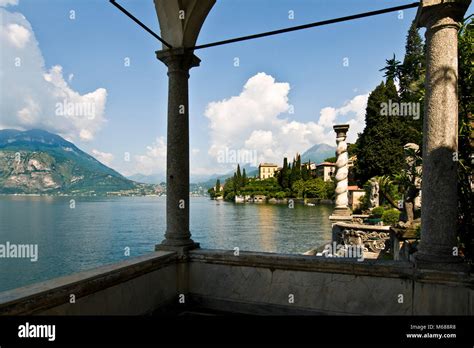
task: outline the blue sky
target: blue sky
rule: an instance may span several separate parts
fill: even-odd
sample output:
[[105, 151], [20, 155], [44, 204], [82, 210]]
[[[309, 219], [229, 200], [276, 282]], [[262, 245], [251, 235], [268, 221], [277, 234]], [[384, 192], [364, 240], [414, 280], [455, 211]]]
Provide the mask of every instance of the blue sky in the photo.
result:
[[[202, 61], [200, 67], [192, 69], [190, 82], [191, 170], [193, 174], [208, 174], [227, 171], [234, 163], [218, 161], [218, 153], [223, 149], [257, 151], [259, 160], [276, 161], [284, 155], [292, 156], [319, 142], [334, 143], [332, 124], [351, 121], [349, 140], [354, 141], [357, 131], [363, 130], [363, 111], [367, 94], [383, 79], [380, 69], [393, 54], [402, 60], [407, 31], [417, 9], [408, 9], [401, 14], [396, 12], [364, 19], [196, 51]], [[37, 126], [62, 134], [82, 148], [126, 175], [138, 172], [149, 174], [163, 171], [165, 166], [167, 79], [165, 66], [155, 58], [155, 51], [161, 48], [161, 44], [105, 0], [19, 0], [18, 4], [1, 9], [6, 26], [17, 22], [32, 34], [17, 32], [18, 27], [10, 27], [11, 41], [3, 47], [1, 68], [7, 71], [16, 53], [28, 61], [30, 52], [36, 50], [43, 60], [43, 69], [65, 94], [78, 100], [86, 95], [98, 102], [98, 116], [93, 122], [79, 121], [71, 125], [46, 120], [45, 107], [35, 107], [44, 96], [34, 96], [23, 103], [28, 106], [20, 121], [14, 119], [24, 106], [17, 100], [10, 108], [1, 109], [0, 128], [26, 128]], [[203, 26], [198, 44], [404, 4], [409, 1], [337, 0], [218, 0]], [[152, 29], [159, 33], [158, 21], [152, 0], [119, 0], [120, 4], [133, 13]], [[14, 77], [18, 70], [2, 75], [2, 89], [7, 90], [10, 84], [7, 77]], [[14, 96], [13, 92], [2, 97], [2, 104], [9, 103]], [[23, 41], [14, 43], [12, 37], [17, 33]], [[0, 0], [0, 4], [14, 3], [18, 0]], [[130, 161], [124, 160], [124, 153], [130, 153]], [[294, 20], [288, 18], [289, 11], [294, 11]], [[123, 66], [126, 58], [130, 58], [130, 66]], [[26, 18], [14, 17], [12, 13], [20, 13]], [[21, 80], [29, 87], [26, 74]], [[234, 66], [235, 58], [239, 58], [239, 67]], [[71, 9], [75, 14], [75, 19], [70, 19]], [[241, 93], [247, 83], [247, 92]], [[265, 97], [258, 95], [263, 89]], [[344, 66], [345, 57], [349, 64]]]

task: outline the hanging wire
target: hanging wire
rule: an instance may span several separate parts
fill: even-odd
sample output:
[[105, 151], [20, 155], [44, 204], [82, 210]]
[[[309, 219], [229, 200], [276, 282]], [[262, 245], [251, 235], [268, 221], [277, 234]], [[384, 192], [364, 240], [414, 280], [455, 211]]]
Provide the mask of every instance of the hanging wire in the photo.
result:
[[[203, 49], [237, 42], [250, 40], [295, 31], [321, 26], [347, 21], [383, 14], [391, 12], [399, 11], [411, 8], [418, 7], [420, 3], [415, 1], [414, 3], [393, 7], [342, 17], [296, 26], [250, 35], [199, 45], [188, 48], [191, 50]], [[169, 48], [173, 47], [124, 8], [115, 1], [117, 0], [108, 0], [116, 7], [162, 43]]]
[[109, 0], [110, 2], [111, 3], [135, 22], [145, 30], [157, 39], [163, 44], [169, 48], [173, 47], [163, 39], [149, 28], [133, 15], [114, 0]]

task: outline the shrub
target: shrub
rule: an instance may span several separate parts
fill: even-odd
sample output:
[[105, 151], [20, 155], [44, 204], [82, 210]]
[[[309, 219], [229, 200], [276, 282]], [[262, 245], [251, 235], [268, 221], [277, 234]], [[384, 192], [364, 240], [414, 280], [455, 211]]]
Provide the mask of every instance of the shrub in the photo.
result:
[[384, 211], [382, 215], [382, 219], [385, 225], [395, 225], [399, 220], [400, 215], [400, 211], [396, 209], [391, 209]]
[[422, 238], [421, 237], [421, 224], [417, 224], [419, 225], [416, 225], [415, 230], [415, 237], [418, 239]]
[[373, 217], [378, 218], [382, 217], [384, 213], [384, 208], [381, 206], [379, 206], [372, 209], [371, 213]]
[[225, 196], [225, 200], [229, 201], [233, 201], [235, 197], [235, 193], [234, 192], [230, 192]]
[[275, 198], [280, 199], [284, 199], [286, 197], [286, 193], [282, 191], [280, 191], [275, 194]]

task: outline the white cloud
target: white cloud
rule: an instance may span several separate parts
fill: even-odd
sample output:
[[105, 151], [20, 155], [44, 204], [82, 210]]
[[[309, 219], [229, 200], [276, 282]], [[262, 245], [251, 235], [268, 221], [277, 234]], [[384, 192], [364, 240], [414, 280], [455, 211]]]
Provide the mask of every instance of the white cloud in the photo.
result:
[[6, 26], [2, 27], [2, 33], [1, 31], [2, 38], [6, 39], [8, 42], [17, 48], [21, 49], [25, 47], [25, 45], [29, 42], [31, 35], [30, 31], [26, 28], [24, 26], [13, 23]]
[[127, 170], [127, 175], [134, 174], [138, 173], [147, 175], [159, 173], [162, 173], [166, 171], [166, 155], [167, 147], [166, 142], [164, 137], [158, 137], [151, 146], [147, 146], [145, 154], [139, 155], [134, 156], [134, 161], [133, 165], [134, 167], [132, 171]]
[[0, 7], [4, 7], [10, 5], [18, 5], [19, 0], [0, 0]]
[[[348, 141], [355, 142], [358, 132], [363, 131], [365, 111], [368, 95], [358, 95], [338, 107], [326, 107], [321, 110], [318, 120], [307, 122], [302, 122], [281, 117], [289, 115], [284, 113], [289, 110], [288, 95], [290, 88], [289, 84], [276, 82], [274, 78], [264, 73], [259, 73], [248, 80], [240, 94], [226, 99], [208, 104], [205, 113], [209, 121], [209, 130], [210, 146], [208, 151], [211, 161], [205, 160], [199, 149], [191, 148], [191, 175], [207, 175], [227, 172], [235, 167], [235, 163], [219, 162], [219, 157], [230, 158], [232, 151], [240, 151], [252, 164], [260, 162], [274, 162], [280, 165], [284, 156], [291, 158], [298, 152], [304, 151], [315, 144], [326, 143], [335, 146], [335, 134], [332, 126], [337, 123], [350, 123]], [[164, 174], [166, 170], [166, 157], [167, 145], [164, 137], [158, 137], [151, 145], [147, 146], [144, 154], [135, 155], [130, 163], [121, 172], [127, 176], [139, 173], [147, 175], [156, 174]], [[257, 161], [253, 160], [256, 153]]]
[[[232, 150], [257, 151], [258, 162], [273, 162], [280, 164], [284, 156], [292, 158], [297, 152], [301, 152], [318, 143], [324, 143], [335, 145], [335, 136], [332, 126], [336, 123], [349, 123], [351, 127], [348, 136], [349, 141], [355, 141], [358, 132], [362, 131], [364, 127], [364, 116], [368, 95], [359, 95], [348, 101], [338, 108], [334, 107], [326, 107], [321, 110], [318, 121], [303, 122], [288, 119], [285, 113], [289, 110], [288, 95], [291, 86], [287, 83], [276, 82], [273, 77], [264, 73], [258, 73], [247, 81], [239, 95], [220, 101], [209, 103], [204, 114], [209, 120], [210, 144], [209, 155], [215, 159], [227, 148]], [[229, 164], [226, 168], [233, 168], [235, 164]]]
[[331, 107], [324, 107], [320, 112], [320, 117], [318, 123], [320, 126], [327, 127], [331, 127], [336, 117], [337, 112], [335, 108]]
[[103, 163], [109, 167], [114, 159], [114, 155], [110, 153], [102, 152], [95, 149], [93, 149], [92, 152], [93, 156], [99, 161]]
[[[3, 85], [9, 87], [2, 90], [0, 109], [2, 128], [13, 128], [20, 129], [41, 128], [61, 135], [73, 141], [79, 139], [86, 141], [92, 140], [105, 122], [105, 106], [107, 98], [107, 91], [103, 88], [99, 88], [94, 91], [82, 95], [71, 88], [64, 79], [62, 67], [57, 65], [47, 70], [40, 48], [30, 24], [22, 14], [9, 12], [0, 7], [0, 15], [2, 19], [0, 33], [1, 61], [0, 74]], [[16, 4], [16, 2], [0, 0], [0, 4]]]

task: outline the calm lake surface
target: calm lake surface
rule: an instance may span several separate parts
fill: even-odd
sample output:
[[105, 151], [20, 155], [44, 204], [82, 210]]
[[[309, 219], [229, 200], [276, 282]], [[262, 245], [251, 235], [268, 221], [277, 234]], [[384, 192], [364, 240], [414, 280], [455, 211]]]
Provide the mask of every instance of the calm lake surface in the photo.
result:
[[[75, 197], [75, 209], [70, 208], [71, 197], [46, 197], [0, 196], [0, 243], [38, 244], [38, 261], [32, 262], [28, 259], [0, 258], [0, 291], [9, 289], [69, 274], [148, 253], [154, 250], [154, 246], [165, 238], [165, 197]], [[332, 205], [307, 206], [297, 205], [292, 210], [285, 205], [255, 204], [237, 204], [211, 200], [204, 197], [191, 197], [191, 232], [195, 241], [200, 243], [202, 248], [223, 249], [233, 250], [236, 246], [241, 250], [297, 254], [302, 253], [331, 239], [331, 225], [328, 218], [332, 210]], [[128, 247], [131, 256], [124, 255]]]

